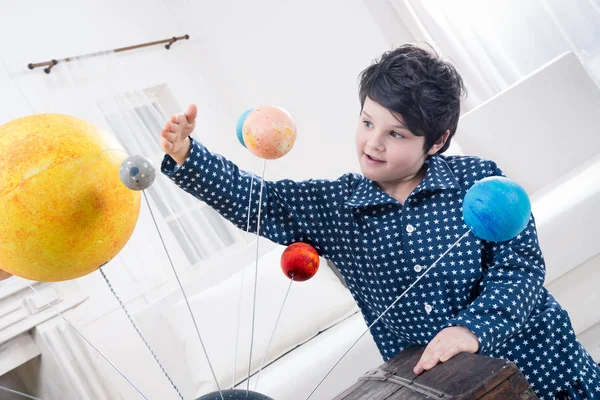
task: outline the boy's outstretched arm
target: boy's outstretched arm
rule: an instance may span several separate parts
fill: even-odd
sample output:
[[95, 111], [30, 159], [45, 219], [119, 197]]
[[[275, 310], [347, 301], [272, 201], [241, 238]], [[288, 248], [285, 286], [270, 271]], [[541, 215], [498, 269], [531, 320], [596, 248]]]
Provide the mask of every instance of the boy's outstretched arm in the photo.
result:
[[[173, 180], [179, 187], [206, 203], [239, 228], [245, 231], [249, 225], [249, 232], [256, 233], [261, 181], [259, 176], [240, 170], [235, 164], [219, 154], [213, 153], [200, 143], [189, 136], [195, 125], [196, 111], [195, 107], [190, 107], [186, 113], [171, 117], [161, 133], [161, 143], [166, 154], [161, 167], [162, 172]], [[280, 244], [287, 245], [299, 241], [307, 242], [313, 245], [321, 256], [326, 256], [329, 248], [336, 245], [333, 241], [335, 230], [340, 229], [332, 222], [351, 190], [355, 179], [353, 174], [347, 174], [336, 180], [311, 180], [296, 182], [291, 180], [265, 181], [262, 191], [260, 235]]]

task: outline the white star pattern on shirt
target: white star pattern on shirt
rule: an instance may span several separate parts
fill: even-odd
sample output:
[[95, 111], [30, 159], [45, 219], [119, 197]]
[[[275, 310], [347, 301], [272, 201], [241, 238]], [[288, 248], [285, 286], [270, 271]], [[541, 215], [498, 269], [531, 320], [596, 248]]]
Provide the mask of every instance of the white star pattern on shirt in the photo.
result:
[[[407, 346], [426, 345], [444, 327], [459, 325], [467, 327], [480, 339], [480, 353], [512, 361], [518, 366], [540, 399], [554, 399], [557, 392], [564, 392], [565, 398], [591, 399], [600, 397], [600, 368], [576, 339], [567, 313], [544, 288], [545, 264], [538, 243], [534, 218], [515, 239], [500, 243], [485, 242], [470, 233], [453, 248], [393, 307], [372, 327], [371, 332], [383, 358], [387, 361]], [[475, 157], [437, 155], [429, 158], [426, 176], [403, 205], [377, 187], [375, 183], [358, 174], [346, 174], [335, 180], [323, 180], [263, 182], [261, 234], [273, 241], [285, 245], [300, 241], [312, 244], [321, 255], [331, 260], [342, 274], [368, 326], [445, 251], [467, 231], [462, 215], [462, 200], [469, 187], [483, 177], [503, 174], [493, 162]], [[183, 189], [210, 205], [240, 229], [246, 231], [248, 207], [251, 207], [250, 231], [255, 232], [261, 179], [255, 175], [250, 197], [251, 176], [220, 155], [212, 153], [194, 139], [190, 158], [180, 167], [167, 155], [161, 170]]]

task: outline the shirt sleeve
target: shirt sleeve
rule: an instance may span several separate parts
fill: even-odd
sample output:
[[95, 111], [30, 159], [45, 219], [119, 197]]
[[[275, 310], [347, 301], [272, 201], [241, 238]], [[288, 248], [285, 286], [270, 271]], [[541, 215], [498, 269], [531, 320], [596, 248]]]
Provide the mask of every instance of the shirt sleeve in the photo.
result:
[[[467, 327], [478, 337], [480, 344], [479, 353], [488, 354], [495, 350], [523, 328], [535, 308], [542, 299], [542, 288], [545, 277], [545, 264], [539, 244], [535, 220], [532, 214], [526, 228], [514, 238], [505, 242], [485, 242], [482, 255], [484, 275], [480, 285], [480, 293], [470, 305], [448, 322], [447, 326], [459, 325]], [[494, 164], [491, 169], [492, 175], [504, 176], [500, 169]]]
[[[311, 243], [324, 258], [333, 246], [334, 237], [332, 229], [336, 229], [334, 219], [343, 203], [351, 191], [354, 179], [352, 174], [346, 174], [336, 180], [310, 180], [297, 182], [292, 180], [264, 181], [257, 175], [241, 170], [232, 162], [220, 155], [209, 151], [204, 145], [192, 138], [192, 148], [188, 159], [180, 166], [170, 156], [165, 155], [161, 167], [161, 172], [171, 179], [182, 189], [215, 209], [226, 219], [244, 231], [248, 230], [255, 234], [260, 228], [260, 235], [285, 246], [298, 241]], [[258, 225], [259, 207], [260, 200], [260, 226]]]

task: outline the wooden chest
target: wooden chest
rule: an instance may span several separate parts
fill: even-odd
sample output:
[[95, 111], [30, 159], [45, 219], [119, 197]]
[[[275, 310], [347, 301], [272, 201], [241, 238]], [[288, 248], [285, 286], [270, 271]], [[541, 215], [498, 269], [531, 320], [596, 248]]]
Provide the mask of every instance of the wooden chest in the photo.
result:
[[527, 400], [538, 399], [522, 374], [514, 364], [508, 361], [475, 354], [461, 353], [445, 363], [438, 364], [432, 369], [417, 376], [412, 372], [425, 348], [419, 347], [409, 347], [377, 369], [370, 371], [359, 379], [357, 383], [336, 397], [335, 400], [398, 400], [409, 399], [413, 400], [426, 399], [506, 399]]

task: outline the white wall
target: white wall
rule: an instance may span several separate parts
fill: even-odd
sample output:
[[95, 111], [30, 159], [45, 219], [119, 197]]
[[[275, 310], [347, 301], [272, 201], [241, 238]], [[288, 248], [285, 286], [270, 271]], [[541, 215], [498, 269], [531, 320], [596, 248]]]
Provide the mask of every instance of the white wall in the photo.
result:
[[[129, 0], [123, 3], [113, 0], [96, 7], [72, 0], [61, 0], [51, 4], [39, 1], [11, 4], [9, 10], [1, 15], [1, 58], [8, 71], [0, 71], [1, 86], [8, 109], [0, 110], [0, 123], [30, 112], [73, 111], [75, 105], [69, 101], [70, 93], [64, 93], [58, 98], [50, 83], [52, 78], [39, 69], [31, 71], [26, 68], [27, 63], [77, 55], [186, 34], [192, 35], [190, 41], [175, 44], [169, 52], [160, 46], [129, 52], [123, 76], [114, 78], [127, 86], [137, 88], [168, 83], [182, 107], [193, 101], [199, 105], [201, 122], [198, 134], [211, 148], [224, 153], [236, 161], [252, 166], [253, 158], [237, 142], [234, 132], [236, 118], [247, 108], [265, 104], [278, 104], [289, 110], [296, 120], [299, 130], [296, 147], [285, 158], [270, 162], [274, 167], [267, 167], [267, 175], [273, 178], [287, 176], [302, 178], [326, 175], [332, 177], [357, 168], [354, 155], [353, 134], [358, 113], [357, 74], [389, 46], [361, 0], [330, 2], [326, 4], [313, 0], [303, 2], [266, 0], [251, 2], [224, 1], [211, 3], [179, 0], [151, 1]], [[313, 163], [307, 165], [304, 152], [314, 153]], [[329, 152], [333, 145], [338, 156], [333, 164]], [[18, 31], [19, 40], [13, 39]]]
[[[237, 143], [233, 133], [232, 124], [244, 109], [263, 104], [279, 104], [290, 111], [298, 123], [298, 139], [295, 148], [284, 158], [268, 163], [267, 174], [272, 177], [286, 177], [305, 178], [319, 176], [335, 177], [356, 167], [354, 153], [353, 135], [359, 111], [357, 97], [357, 74], [389, 46], [360, 0], [322, 2], [315, 0], [300, 2], [291, 0], [243, 2], [228, 0], [213, 3], [209, 9], [200, 2], [176, 3], [175, 14], [180, 26], [203, 43], [198, 57], [216, 68], [208, 72], [207, 79], [213, 81], [228, 99], [229, 120], [218, 135], [208, 135], [205, 141], [216, 149], [227, 149], [229, 155], [237, 161], [249, 153]], [[311, 163], [307, 163], [305, 154], [312, 154]], [[332, 158], [331, 148], [336, 148], [336, 158]]]
[[[78, 101], [78, 95], [61, 85], [60, 63], [49, 76], [40, 69], [28, 70], [26, 64], [79, 55], [187, 34], [192, 39], [174, 45], [169, 51], [159, 46], [123, 53], [122, 71], [111, 78], [111, 84], [120, 86], [126, 91], [167, 84], [181, 106], [194, 102], [201, 109], [197, 134], [211, 149], [227, 156], [243, 167], [259, 172], [259, 161], [239, 144], [235, 136], [235, 121], [245, 109], [265, 104], [278, 104], [292, 113], [299, 127], [297, 146], [285, 157], [267, 164], [267, 178], [335, 177], [350, 170], [356, 170], [353, 137], [359, 110], [357, 95], [357, 74], [389, 46], [361, 0], [302, 1], [278, 0], [205, 2], [186, 0], [108, 0], [93, 3], [73, 0], [33, 1], [21, 2], [0, 0], [0, 124], [31, 113], [58, 112], [81, 116], [106, 128], [106, 121]], [[70, 316], [88, 338], [148, 394], [170, 390], [168, 385], [97, 272], [78, 280], [91, 299]], [[167, 262], [157, 236], [143, 234], [154, 229], [145, 212], [123, 256], [104, 268], [131, 311], [144, 307], [166, 284], [173, 286], [173, 277], [163, 273]], [[99, 364], [115, 390], [128, 400], [139, 397], [118, 374], [100, 360]]]

